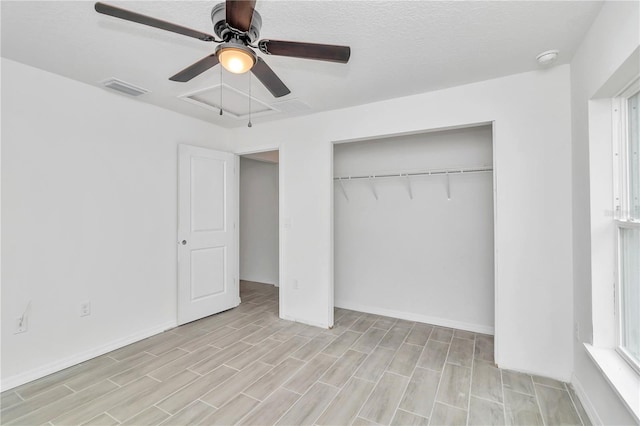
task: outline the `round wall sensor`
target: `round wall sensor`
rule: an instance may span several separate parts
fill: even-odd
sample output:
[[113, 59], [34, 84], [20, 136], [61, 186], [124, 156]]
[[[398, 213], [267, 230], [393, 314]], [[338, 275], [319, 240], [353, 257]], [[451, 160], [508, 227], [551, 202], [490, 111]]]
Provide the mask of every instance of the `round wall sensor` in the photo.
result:
[[546, 66], [548, 66], [554, 63], [557, 59], [559, 52], [558, 50], [549, 50], [539, 54], [536, 58], [537, 62], [541, 65]]

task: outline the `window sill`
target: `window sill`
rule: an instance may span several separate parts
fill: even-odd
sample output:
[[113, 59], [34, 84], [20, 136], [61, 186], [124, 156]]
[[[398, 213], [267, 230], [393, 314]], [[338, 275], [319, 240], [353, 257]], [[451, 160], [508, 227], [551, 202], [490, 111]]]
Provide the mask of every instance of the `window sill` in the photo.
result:
[[613, 349], [595, 347], [585, 343], [585, 347], [589, 355], [632, 414], [635, 416], [636, 420], [640, 421], [640, 375]]

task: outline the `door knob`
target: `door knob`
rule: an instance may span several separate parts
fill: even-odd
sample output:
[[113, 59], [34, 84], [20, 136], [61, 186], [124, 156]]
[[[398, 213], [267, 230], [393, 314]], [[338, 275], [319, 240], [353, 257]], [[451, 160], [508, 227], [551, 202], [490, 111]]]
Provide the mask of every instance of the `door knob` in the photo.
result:
[[187, 243], [187, 241], [186, 240], [182, 240], [181, 243], [182, 245], [186, 245]]

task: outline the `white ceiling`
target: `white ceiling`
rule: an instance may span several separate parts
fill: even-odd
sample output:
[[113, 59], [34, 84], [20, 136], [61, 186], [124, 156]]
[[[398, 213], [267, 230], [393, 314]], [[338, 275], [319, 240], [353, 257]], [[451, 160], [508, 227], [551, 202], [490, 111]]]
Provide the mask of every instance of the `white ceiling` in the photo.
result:
[[[265, 59], [293, 93], [277, 100], [253, 77], [252, 96], [268, 104], [295, 99], [311, 107], [296, 113], [279, 113], [253, 119], [254, 123], [296, 115], [374, 102], [537, 69], [535, 56], [544, 50], [560, 49], [559, 64], [567, 64], [602, 5], [601, 1], [292, 1], [258, 0], [256, 8], [263, 18], [262, 38], [351, 45], [351, 60], [347, 65], [272, 56]], [[217, 45], [99, 14], [94, 11], [93, 2], [81, 1], [1, 1], [1, 53], [4, 57], [93, 85], [113, 76], [150, 91], [136, 99], [227, 127], [246, 126], [246, 119], [238, 120], [186, 102], [177, 96], [220, 84], [219, 66], [186, 83], [171, 82], [167, 78], [212, 52]], [[210, 12], [216, 1], [140, 1], [136, 2], [108, 2], [117, 6], [213, 34]], [[224, 72], [223, 83], [243, 92], [248, 92], [250, 73], [239, 76]]]

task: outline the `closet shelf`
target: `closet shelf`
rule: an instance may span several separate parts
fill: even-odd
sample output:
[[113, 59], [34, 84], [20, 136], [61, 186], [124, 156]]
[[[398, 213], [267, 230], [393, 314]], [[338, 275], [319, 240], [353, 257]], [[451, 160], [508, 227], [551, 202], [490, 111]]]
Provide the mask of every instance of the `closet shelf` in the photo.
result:
[[383, 173], [366, 175], [350, 176], [340, 176], [334, 177], [334, 180], [342, 181], [343, 180], [372, 179], [405, 177], [403, 178], [412, 177], [437, 175], [464, 174], [473, 173], [492, 172], [494, 168], [483, 166], [481, 167], [460, 168], [444, 169], [437, 169], [413, 172]]
[[447, 169], [439, 169], [409, 172], [387, 173], [353, 176], [344, 176], [334, 177], [334, 180], [339, 182], [341, 191], [348, 203], [349, 199], [347, 191], [344, 185], [344, 181], [368, 179], [370, 184], [372, 192], [377, 201], [379, 197], [373, 180], [381, 178], [405, 178], [406, 180], [408, 194], [410, 199], [413, 199], [413, 190], [411, 182], [412, 177], [439, 175], [446, 175], [446, 196], [449, 201], [451, 197], [450, 175], [457, 174], [468, 174], [475, 173], [492, 172], [493, 168], [486, 166], [463, 168]]

